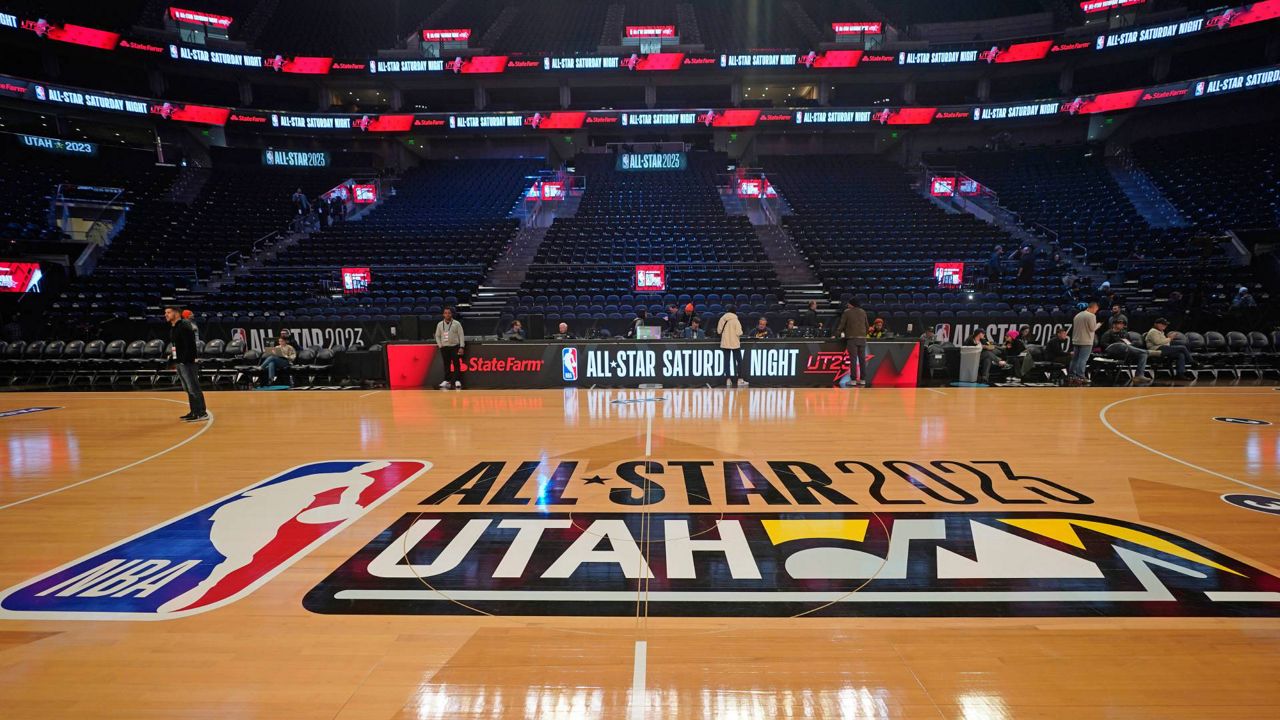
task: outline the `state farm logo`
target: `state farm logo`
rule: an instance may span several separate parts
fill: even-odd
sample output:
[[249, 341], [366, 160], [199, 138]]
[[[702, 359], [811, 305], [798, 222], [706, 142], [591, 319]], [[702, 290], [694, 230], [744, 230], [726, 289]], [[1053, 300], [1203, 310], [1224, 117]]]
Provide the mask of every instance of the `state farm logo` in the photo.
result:
[[617, 116], [591, 116], [586, 119], [586, 124], [617, 124], [619, 120]]
[[239, 114], [233, 113], [229, 119], [234, 122], [259, 123], [265, 124], [267, 121], [265, 117], [260, 116]]
[[536, 60], [508, 60], [508, 67], [513, 68], [530, 68], [539, 67], [540, 63]]
[[1188, 89], [1182, 88], [1180, 89], [1159, 91], [1144, 93], [1141, 99], [1146, 100], [1166, 99], [1184, 96], [1188, 93]]
[[1087, 49], [1091, 46], [1089, 42], [1078, 42], [1074, 43], [1056, 44], [1052, 46], [1050, 52], [1062, 52], [1079, 50], [1083, 49]]
[[529, 359], [512, 357], [502, 358], [491, 358], [471, 357], [464, 360], [463, 371], [472, 371], [494, 373], [513, 373], [518, 372], [537, 373], [541, 371], [544, 361], [540, 359]]
[[713, 57], [690, 57], [686, 56], [683, 60], [683, 65], [708, 65], [717, 63], [717, 59]]
[[427, 127], [442, 126], [446, 123], [444, 119], [419, 118], [414, 120], [414, 126], [421, 127]]
[[123, 48], [155, 53], [163, 53], [165, 48], [136, 41], [125, 40], [121, 40], [119, 47]]
[[771, 113], [769, 114], [762, 114], [759, 119], [762, 121], [789, 121], [793, 118], [790, 113]]
[[966, 111], [939, 111], [935, 117], [938, 119], [960, 119], [967, 118], [971, 115], [969, 111], [965, 110]]

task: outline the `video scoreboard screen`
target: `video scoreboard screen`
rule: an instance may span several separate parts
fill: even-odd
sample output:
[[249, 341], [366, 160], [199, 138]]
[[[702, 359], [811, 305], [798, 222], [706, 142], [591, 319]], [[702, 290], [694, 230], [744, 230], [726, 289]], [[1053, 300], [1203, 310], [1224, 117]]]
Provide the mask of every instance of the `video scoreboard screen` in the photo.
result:
[[367, 267], [345, 267], [341, 269], [344, 294], [352, 294], [365, 293], [368, 291], [371, 280], [371, 270]]
[[634, 290], [638, 292], [665, 292], [667, 284], [665, 265], [659, 264], [647, 264], [645, 265], [636, 265], [634, 275]]
[[682, 152], [669, 152], [665, 153], [619, 153], [617, 157], [616, 169], [623, 171], [678, 170], [683, 170], [687, 168], [687, 155]]
[[15, 293], [40, 292], [39, 284], [42, 278], [42, 273], [39, 263], [25, 262], [12, 262], [0, 260], [0, 293]]

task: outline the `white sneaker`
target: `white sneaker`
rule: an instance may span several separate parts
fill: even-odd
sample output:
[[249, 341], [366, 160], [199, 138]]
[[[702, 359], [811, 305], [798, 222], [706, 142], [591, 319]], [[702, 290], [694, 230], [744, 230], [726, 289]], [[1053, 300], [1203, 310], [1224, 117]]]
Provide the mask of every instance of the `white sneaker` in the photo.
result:
[[748, 382], [744, 380], [740, 379], [738, 381], [738, 387], [746, 387], [748, 386]]
[[460, 390], [463, 389], [462, 383], [460, 381], [457, 381], [453, 383], [454, 389]]
[[451, 385], [452, 384], [448, 381], [443, 381], [437, 386], [441, 389], [450, 389]]
[[726, 379], [726, 387], [733, 387], [734, 385], [733, 380], [729, 379]]

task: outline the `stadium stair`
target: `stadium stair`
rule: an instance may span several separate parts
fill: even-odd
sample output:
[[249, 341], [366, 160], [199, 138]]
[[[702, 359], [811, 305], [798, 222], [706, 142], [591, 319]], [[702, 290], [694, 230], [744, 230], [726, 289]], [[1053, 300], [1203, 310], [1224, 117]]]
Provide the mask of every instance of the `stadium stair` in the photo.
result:
[[480, 39], [479, 47], [486, 48], [498, 47], [500, 39], [512, 25], [520, 14], [520, 8], [515, 4], [506, 6]]
[[1190, 227], [1191, 223], [1184, 217], [1127, 151], [1107, 158], [1106, 165], [1111, 175], [1137, 211], [1151, 227], [1161, 229]]
[[774, 265], [779, 281], [785, 286], [803, 286], [822, 285], [813, 272], [808, 260], [795, 246], [787, 232], [783, 227], [775, 225], [755, 225], [753, 228], [770, 262]]

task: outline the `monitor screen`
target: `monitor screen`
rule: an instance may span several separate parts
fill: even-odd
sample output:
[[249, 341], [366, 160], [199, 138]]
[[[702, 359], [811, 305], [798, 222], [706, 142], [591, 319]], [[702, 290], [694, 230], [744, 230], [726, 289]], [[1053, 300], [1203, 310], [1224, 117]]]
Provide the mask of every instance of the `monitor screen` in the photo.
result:
[[368, 291], [371, 280], [371, 272], [369, 267], [344, 267], [342, 270], [342, 277], [344, 294], [363, 293]]
[[0, 293], [15, 293], [40, 292], [39, 284], [42, 278], [42, 274], [39, 263], [23, 262], [12, 262], [0, 260]]
[[638, 292], [664, 292], [667, 288], [665, 265], [659, 264], [648, 264], [646, 265], [636, 265], [634, 275], [634, 290]]
[[959, 287], [963, 284], [964, 274], [964, 262], [941, 262], [934, 265], [934, 275], [939, 287]]

